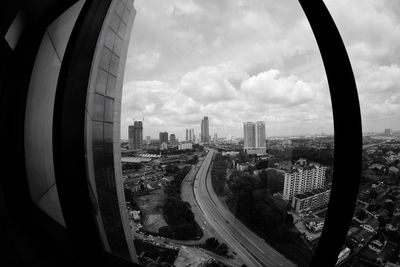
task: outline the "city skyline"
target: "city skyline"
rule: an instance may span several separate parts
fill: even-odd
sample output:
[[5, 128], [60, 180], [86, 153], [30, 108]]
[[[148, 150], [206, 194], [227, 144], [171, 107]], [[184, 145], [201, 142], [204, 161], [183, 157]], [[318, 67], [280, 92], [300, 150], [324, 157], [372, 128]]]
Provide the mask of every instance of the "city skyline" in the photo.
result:
[[[255, 1], [203, 2], [191, 1], [139, 1], [134, 2], [138, 12], [128, 54], [122, 101], [121, 133], [126, 134], [127, 126], [135, 119], [144, 117], [147, 128], [145, 135], [153, 135], [162, 130], [176, 133], [179, 139], [185, 138], [181, 134], [187, 128], [193, 128], [199, 133], [199, 117], [210, 116], [210, 133], [216, 132], [221, 136], [241, 136], [241, 122], [261, 119], [269, 126], [267, 135], [299, 135], [323, 132], [333, 133], [331, 102], [325, 72], [315, 39], [306, 18], [297, 1], [289, 0], [277, 3]], [[400, 73], [400, 58], [395, 49], [400, 40], [398, 27], [400, 4], [390, 1], [330, 0], [325, 2], [343, 38], [353, 69], [358, 88], [364, 132], [379, 131], [384, 128], [400, 129], [400, 96], [398, 88]], [[390, 43], [386, 36], [391, 36]]]
[[[149, 137], [149, 140], [159, 140], [159, 134], [163, 132], [174, 134], [179, 142], [191, 141], [200, 140], [200, 134], [201, 130], [199, 128], [197, 135], [193, 128], [185, 128], [183, 133], [178, 132], [173, 130], [174, 132], [155, 130], [152, 135], [142, 135], [146, 136], [146, 140], [142, 139], [146, 142]], [[273, 137], [298, 137], [317, 136], [321, 136], [325, 135], [328, 136], [333, 136], [333, 133], [319, 132], [309, 133], [296, 135], [294, 134], [270, 135], [266, 131], [266, 139]], [[384, 128], [379, 131], [373, 132], [375, 131], [368, 132], [363, 130], [363, 134], [371, 135], [383, 135], [381, 136], [387, 135], [386, 130], [390, 130], [392, 135], [400, 135], [400, 129]], [[235, 138], [244, 139], [243, 128], [243, 124], [247, 122], [242, 122], [240, 126], [242, 130], [241, 131], [242, 134], [238, 136], [235, 136], [231, 134], [228, 134], [224, 136], [219, 134], [218, 132], [212, 132], [212, 140], [217, 134], [218, 138], [226, 139], [230, 139]], [[186, 139], [186, 131], [188, 135], [189, 134], [188, 130], [192, 131], [193, 135], [196, 139], [190, 140]], [[129, 140], [129, 138], [120, 138], [123, 140]], [[142, 126], [145, 132], [146, 128]], [[133, 127], [133, 125], [129, 125], [129, 127]], [[129, 134], [129, 129], [128, 132]]]

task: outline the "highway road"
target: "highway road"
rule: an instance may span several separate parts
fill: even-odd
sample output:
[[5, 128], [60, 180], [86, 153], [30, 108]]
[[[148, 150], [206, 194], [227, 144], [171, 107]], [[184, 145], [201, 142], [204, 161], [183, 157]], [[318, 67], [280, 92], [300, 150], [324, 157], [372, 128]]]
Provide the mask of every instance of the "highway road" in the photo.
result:
[[[194, 195], [194, 182], [197, 174], [202, 165], [204, 158], [200, 158], [198, 162], [187, 175], [182, 183], [181, 190], [181, 199], [187, 202], [191, 205], [191, 209], [194, 213], [196, 222], [198, 223], [203, 230], [204, 235], [201, 239], [194, 241], [185, 241], [181, 243], [183, 244], [189, 245], [204, 244], [207, 239], [213, 237], [219, 240], [223, 240], [222, 238], [213, 226], [206, 221], [205, 215], [198, 205]], [[232, 254], [231, 252], [235, 250], [227, 244], [230, 250], [230, 253], [233, 257], [233, 259], [228, 259], [211, 253], [207, 251], [204, 251], [217, 260], [223, 263], [228, 266], [235, 267], [240, 267], [244, 262], [242, 259]], [[182, 241], [175, 241], [176, 244]]]
[[371, 147], [378, 146], [382, 144], [390, 142], [388, 141], [390, 140], [378, 143], [372, 144], [367, 144], [362, 146], [363, 149]]
[[290, 261], [274, 249], [239, 221], [235, 217], [220, 201], [214, 191], [211, 184], [211, 179], [209, 171], [215, 151], [210, 149], [207, 155], [197, 173], [194, 182], [194, 195], [198, 206], [201, 210], [206, 221], [217, 232], [220, 239], [236, 252], [238, 257], [248, 266], [297, 266]]

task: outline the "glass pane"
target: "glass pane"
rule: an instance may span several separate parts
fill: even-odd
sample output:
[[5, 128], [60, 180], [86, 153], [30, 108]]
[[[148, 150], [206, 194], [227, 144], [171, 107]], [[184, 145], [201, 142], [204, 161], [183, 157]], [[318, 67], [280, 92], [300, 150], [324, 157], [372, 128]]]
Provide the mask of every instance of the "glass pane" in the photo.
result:
[[363, 144], [362, 167], [358, 198], [351, 226], [348, 232], [346, 242], [338, 260], [343, 266], [397, 266], [400, 262], [398, 248], [400, 244], [399, 225], [400, 220], [399, 197], [399, 164], [400, 154], [399, 132], [400, 126], [399, 113], [400, 109], [399, 100], [398, 80], [400, 76], [399, 59], [398, 33], [400, 3], [396, 1], [357, 1], [326, 1], [327, 6], [341, 34], [350, 58], [357, 84], [362, 116], [363, 132]]
[[125, 193], [138, 259], [143, 266], [152, 263], [180, 266], [196, 261], [212, 266], [308, 266], [322, 231], [330, 194], [334, 145], [332, 111], [326, 76], [316, 42], [308, 22], [297, 0], [280, 1], [134, 1], [137, 13], [133, 29], [134, 36], [128, 52], [121, 111], [121, 135], [122, 171]]

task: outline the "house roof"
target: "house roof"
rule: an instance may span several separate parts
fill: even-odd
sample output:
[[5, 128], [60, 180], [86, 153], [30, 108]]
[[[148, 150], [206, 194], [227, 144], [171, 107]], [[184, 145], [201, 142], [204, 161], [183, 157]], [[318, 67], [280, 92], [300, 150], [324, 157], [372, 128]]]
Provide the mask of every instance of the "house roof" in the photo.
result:
[[378, 228], [379, 226], [379, 222], [376, 218], [372, 217], [370, 218], [366, 221], [365, 225], [369, 225], [373, 228]]
[[362, 241], [361, 240], [366, 238], [369, 234], [368, 232], [363, 229], [359, 229], [359, 230], [350, 235], [350, 238], [352, 238], [356, 240], [358, 242]]

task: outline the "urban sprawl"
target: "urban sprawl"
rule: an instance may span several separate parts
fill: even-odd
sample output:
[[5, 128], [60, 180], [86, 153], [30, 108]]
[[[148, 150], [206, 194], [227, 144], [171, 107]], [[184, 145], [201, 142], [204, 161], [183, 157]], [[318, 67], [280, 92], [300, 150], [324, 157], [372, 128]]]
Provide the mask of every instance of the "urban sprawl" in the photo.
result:
[[[211, 137], [209, 117], [201, 119], [199, 134], [195, 133], [194, 128], [187, 128], [184, 134], [185, 140], [178, 140], [175, 134], [161, 131], [157, 140], [143, 136], [144, 121], [136, 121], [128, 129], [129, 140], [121, 142], [123, 179], [131, 229], [140, 263], [144, 265], [151, 264], [155, 266], [304, 266], [309, 264], [316, 247], [323, 228], [329, 200], [333, 168], [334, 137], [324, 134], [305, 136], [277, 137], [266, 137], [265, 121], [243, 122], [243, 138], [236, 138], [230, 135], [221, 139], [216, 132]], [[337, 266], [400, 266], [399, 248], [400, 242], [400, 192], [399, 179], [400, 157], [400, 138], [392, 129], [386, 129], [382, 134], [366, 133], [363, 139], [363, 162], [358, 200], [352, 223], [345, 243], [338, 257]]]

